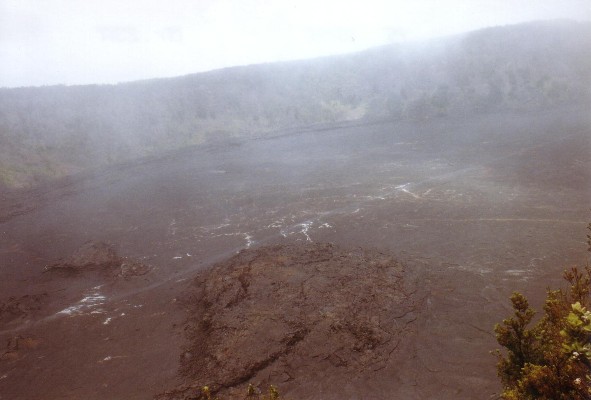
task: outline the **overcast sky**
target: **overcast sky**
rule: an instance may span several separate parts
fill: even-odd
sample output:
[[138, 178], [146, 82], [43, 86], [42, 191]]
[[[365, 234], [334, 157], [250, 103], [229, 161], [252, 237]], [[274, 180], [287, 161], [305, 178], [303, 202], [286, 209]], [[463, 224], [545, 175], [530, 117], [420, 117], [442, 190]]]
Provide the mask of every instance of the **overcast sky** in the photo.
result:
[[405, 1], [383, 0], [298, 0], [292, 1], [248, 0], [0, 0], [0, 87], [61, 84], [111, 83], [156, 77], [174, 76], [236, 65], [304, 58], [355, 51], [386, 43], [423, 39], [491, 26], [541, 19], [568, 18], [578, 20], [591, 20], [591, 0], [411, 0]]

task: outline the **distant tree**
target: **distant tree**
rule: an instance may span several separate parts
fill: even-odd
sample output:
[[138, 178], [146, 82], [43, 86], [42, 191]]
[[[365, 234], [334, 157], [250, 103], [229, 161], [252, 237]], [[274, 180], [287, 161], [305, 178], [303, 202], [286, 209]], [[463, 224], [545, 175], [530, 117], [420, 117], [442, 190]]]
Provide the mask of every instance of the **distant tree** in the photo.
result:
[[431, 101], [433, 106], [436, 110], [438, 115], [445, 115], [450, 103], [449, 85], [439, 85], [432, 95], [432, 99]]

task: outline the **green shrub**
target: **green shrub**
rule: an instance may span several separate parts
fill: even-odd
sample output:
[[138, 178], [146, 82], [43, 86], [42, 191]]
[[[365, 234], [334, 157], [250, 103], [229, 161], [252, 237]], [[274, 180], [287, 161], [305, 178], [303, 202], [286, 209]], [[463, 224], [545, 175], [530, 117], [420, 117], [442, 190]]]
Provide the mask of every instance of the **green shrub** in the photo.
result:
[[[570, 287], [566, 290], [548, 290], [543, 315], [537, 323], [530, 327], [535, 313], [529, 306], [527, 299], [519, 293], [514, 293], [511, 297], [514, 315], [495, 326], [497, 342], [505, 349], [504, 353], [498, 350], [494, 352], [498, 358], [497, 371], [503, 385], [502, 398], [508, 400], [531, 400], [535, 399], [562, 400], [576, 400], [591, 399], [591, 313], [590, 308], [591, 268], [587, 265], [582, 273], [576, 266], [563, 274]], [[588, 240], [591, 248], [591, 236]]]

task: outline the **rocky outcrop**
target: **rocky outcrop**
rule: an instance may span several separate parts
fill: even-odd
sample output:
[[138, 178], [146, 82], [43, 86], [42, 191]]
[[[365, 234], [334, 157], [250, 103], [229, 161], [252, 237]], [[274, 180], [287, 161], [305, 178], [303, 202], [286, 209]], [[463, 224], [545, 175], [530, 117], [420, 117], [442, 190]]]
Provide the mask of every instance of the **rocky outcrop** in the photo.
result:
[[108, 243], [89, 241], [76, 250], [72, 255], [53, 264], [45, 267], [45, 272], [58, 273], [69, 275], [76, 275], [91, 270], [100, 272], [117, 277], [127, 278], [133, 276], [143, 275], [150, 271], [150, 267], [135, 260], [124, 257], [120, 257], [114, 247]]
[[404, 265], [383, 253], [362, 250], [348, 251], [329, 244], [283, 245], [244, 251], [200, 275], [195, 281], [193, 290], [184, 301], [191, 314], [186, 328], [189, 344], [181, 355], [181, 372], [188, 384], [161, 396], [168, 399], [192, 398], [204, 384], [230, 398], [244, 394], [247, 383], [259, 385], [275, 384], [295, 395], [308, 395], [320, 390], [327, 390], [395, 366], [403, 348], [408, 357], [412, 333], [416, 328], [416, 321], [421, 309], [421, 298], [414, 283], [408, 280]]

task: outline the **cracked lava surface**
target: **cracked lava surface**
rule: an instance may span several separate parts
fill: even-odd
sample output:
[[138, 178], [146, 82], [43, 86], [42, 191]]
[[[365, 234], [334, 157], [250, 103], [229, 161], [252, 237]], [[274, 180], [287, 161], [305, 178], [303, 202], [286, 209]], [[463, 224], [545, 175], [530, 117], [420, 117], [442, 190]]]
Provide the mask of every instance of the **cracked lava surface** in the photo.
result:
[[[240, 385], [250, 379], [276, 384], [285, 397], [310, 398], [313, 390], [324, 398], [341, 397], [428, 399], [490, 398], [500, 391], [495, 372], [493, 325], [508, 315], [510, 292], [520, 290], [539, 308], [547, 286], [559, 287], [563, 268], [586, 261], [585, 237], [591, 196], [590, 122], [588, 113], [574, 108], [538, 114], [506, 114], [415, 122], [392, 122], [315, 131], [194, 148], [93, 172], [27, 191], [0, 193], [0, 390], [0, 399], [100, 399], [111, 398], [144, 399], [156, 396], [185, 396], [183, 390], [202, 379], [219, 380], [218, 385]], [[195, 317], [216, 312], [208, 329], [195, 322]], [[99, 252], [81, 251], [88, 243], [105, 244]], [[46, 267], [62, 263], [68, 266], [46, 273]], [[202, 335], [203, 349], [195, 348], [195, 335]], [[198, 298], [209, 298], [210, 308], [199, 306]], [[212, 364], [199, 364], [200, 356]]]

